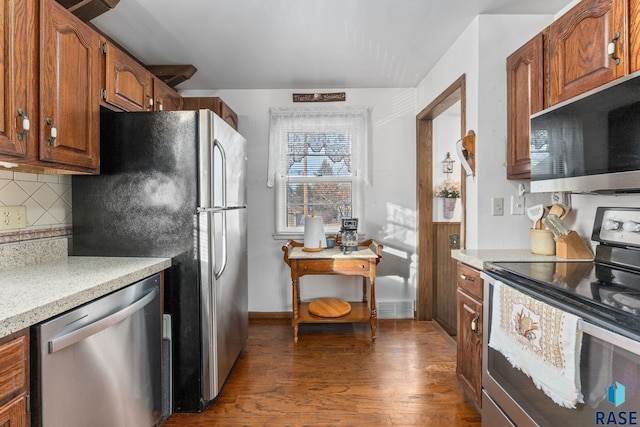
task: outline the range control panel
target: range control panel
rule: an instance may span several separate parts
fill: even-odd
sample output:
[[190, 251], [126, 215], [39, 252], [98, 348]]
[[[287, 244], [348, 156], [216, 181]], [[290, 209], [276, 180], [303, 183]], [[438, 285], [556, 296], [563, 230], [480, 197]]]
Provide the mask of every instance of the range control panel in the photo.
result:
[[640, 247], [640, 208], [621, 208], [599, 207], [597, 209], [592, 238], [593, 240], [612, 245], [626, 247]]

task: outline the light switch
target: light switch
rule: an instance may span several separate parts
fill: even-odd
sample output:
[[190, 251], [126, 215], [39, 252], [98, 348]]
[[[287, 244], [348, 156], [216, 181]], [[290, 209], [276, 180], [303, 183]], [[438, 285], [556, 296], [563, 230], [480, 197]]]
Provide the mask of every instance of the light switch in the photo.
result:
[[511, 196], [511, 215], [524, 215], [525, 207], [525, 200], [524, 196]]
[[494, 216], [500, 216], [504, 215], [504, 198], [499, 197], [501, 198], [492, 198], [491, 201], [492, 205], [491, 206], [491, 215]]

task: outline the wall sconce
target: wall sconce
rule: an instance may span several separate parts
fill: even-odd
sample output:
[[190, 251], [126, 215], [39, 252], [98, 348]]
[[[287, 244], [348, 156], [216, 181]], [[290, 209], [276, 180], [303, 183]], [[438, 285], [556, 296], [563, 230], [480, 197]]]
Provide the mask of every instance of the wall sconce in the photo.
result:
[[450, 158], [450, 154], [448, 151], [445, 158], [442, 162], [443, 166], [443, 172], [448, 175], [452, 173], [453, 173], [453, 166], [454, 160]]

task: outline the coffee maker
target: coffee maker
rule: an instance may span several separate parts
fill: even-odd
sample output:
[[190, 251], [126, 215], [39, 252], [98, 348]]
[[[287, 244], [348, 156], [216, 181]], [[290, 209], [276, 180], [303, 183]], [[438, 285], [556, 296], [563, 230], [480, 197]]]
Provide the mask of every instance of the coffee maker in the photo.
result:
[[340, 238], [340, 248], [343, 252], [345, 254], [351, 253], [352, 251], [357, 250], [358, 244], [358, 235], [357, 231], [358, 223], [358, 218], [344, 217], [341, 219]]

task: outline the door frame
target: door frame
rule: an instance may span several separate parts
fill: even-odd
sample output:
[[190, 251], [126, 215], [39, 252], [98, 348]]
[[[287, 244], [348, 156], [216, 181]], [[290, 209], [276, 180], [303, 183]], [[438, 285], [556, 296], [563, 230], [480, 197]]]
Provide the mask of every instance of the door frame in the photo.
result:
[[[418, 246], [418, 277], [416, 293], [416, 312], [415, 319], [420, 320], [432, 320], [434, 312], [434, 302], [435, 286], [432, 279], [434, 275], [432, 259], [435, 255], [435, 246], [433, 238], [433, 120], [460, 100], [461, 116], [460, 128], [461, 130], [460, 139], [466, 134], [466, 78], [464, 73], [416, 116], [416, 134], [417, 188]], [[466, 182], [464, 172], [461, 171], [461, 206], [462, 212], [460, 238], [460, 247], [465, 248], [466, 222], [465, 208], [466, 204]]]

